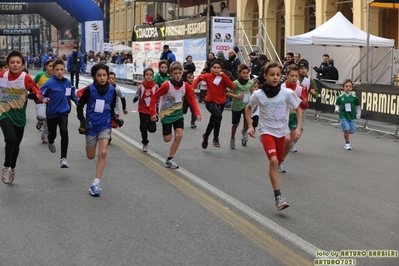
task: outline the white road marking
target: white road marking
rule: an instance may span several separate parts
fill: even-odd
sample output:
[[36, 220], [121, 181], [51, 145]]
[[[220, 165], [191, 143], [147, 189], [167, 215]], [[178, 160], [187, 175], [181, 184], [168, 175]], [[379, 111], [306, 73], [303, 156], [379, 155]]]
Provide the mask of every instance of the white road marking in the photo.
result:
[[[233, 206], [242, 212], [258, 222], [264, 226], [295, 245], [314, 257], [319, 249], [293, 233], [284, 228], [252, 209], [246, 205], [213, 186], [191, 173], [180, 166], [179, 169], [175, 169], [175, 171], [178, 171], [191, 181], [195, 183], [222, 200]], [[140, 149], [142, 145], [124, 134], [117, 130], [113, 130], [113, 133], [126, 140], [126, 141]], [[164, 158], [151, 150], [148, 150], [148, 154], [155, 158], [164, 163]]]

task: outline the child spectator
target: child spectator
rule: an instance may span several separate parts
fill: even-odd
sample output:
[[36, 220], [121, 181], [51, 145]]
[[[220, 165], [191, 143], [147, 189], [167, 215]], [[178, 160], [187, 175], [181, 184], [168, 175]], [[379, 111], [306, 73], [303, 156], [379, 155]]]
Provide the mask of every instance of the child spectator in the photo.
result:
[[9, 70], [0, 73], [0, 78], [1, 82], [0, 89], [1, 90], [0, 97], [0, 125], [4, 134], [6, 144], [5, 149], [5, 157], [2, 171], [1, 180], [6, 184], [12, 184], [15, 178], [16, 166], [17, 159], [20, 151], [20, 144], [22, 140], [26, 123], [26, 114], [27, 100], [32, 99], [37, 103], [41, 102], [42, 95], [36, 84], [31, 77], [21, 70], [24, 68], [25, 62], [24, 56], [19, 51], [13, 51], [8, 54], [6, 60], [7, 66]]
[[[77, 106], [77, 116], [80, 121], [79, 133], [86, 135], [86, 155], [90, 160], [95, 158], [97, 145], [98, 142], [98, 159], [96, 169], [95, 178], [89, 189], [90, 194], [95, 197], [99, 197], [101, 194], [100, 181], [105, 167], [108, 145], [108, 141], [110, 137], [111, 129], [111, 120], [117, 123], [119, 127], [123, 126], [124, 120], [116, 118], [114, 109], [117, 97], [114, 87], [110, 86], [108, 81], [109, 75], [109, 67], [101, 62], [92, 67], [91, 72], [94, 82], [84, 89]], [[83, 109], [86, 104], [86, 119], [84, 115]]]
[[41, 90], [43, 97], [43, 103], [47, 104], [48, 147], [52, 153], [56, 153], [56, 146], [54, 142], [57, 134], [57, 124], [59, 128], [61, 137], [61, 147], [60, 168], [70, 168], [66, 159], [69, 141], [68, 130], [68, 117], [71, 110], [71, 100], [77, 104], [79, 100], [75, 93], [75, 88], [72, 86], [71, 81], [63, 76], [66, 70], [65, 67], [65, 62], [61, 59], [57, 59], [52, 63], [54, 74], [41, 88]]
[[336, 101], [334, 113], [339, 114], [342, 130], [344, 132], [344, 136], [345, 142], [344, 149], [348, 150], [352, 150], [352, 148], [349, 140], [349, 136], [355, 132], [355, 119], [359, 119], [361, 116], [361, 112], [360, 103], [358, 97], [354, 94], [352, 92], [353, 87], [353, 83], [351, 79], [346, 79], [343, 83], [343, 87], [344, 93], [339, 96]]
[[151, 100], [150, 107], [151, 119], [154, 123], [157, 119], [155, 109], [158, 98], [162, 98], [159, 105], [159, 115], [161, 120], [163, 133], [163, 138], [165, 142], [170, 142], [172, 138], [172, 127], [174, 128], [175, 134], [174, 139], [169, 152], [169, 155], [164, 166], [174, 169], [180, 168], [173, 159], [183, 136], [184, 122], [182, 106], [183, 101], [183, 97], [186, 97], [189, 103], [195, 110], [197, 121], [201, 121], [201, 116], [195, 99], [195, 95], [189, 84], [183, 82], [182, 78], [183, 66], [178, 62], [173, 62], [170, 66], [171, 79], [169, 82], [165, 82], [155, 93]]
[[152, 68], [148, 68], [143, 71], [144, 80], [139, 87], [133, 100], [133, 104], [139, 101], [138, 105], [138, 109], [140, 122], [140, 130], [142, 138], [142, 145], [143, 143], [142, 150], [144, 152], [148, 152], [148, 142], [149, 144], [148, 136], [148, 132], [152, 133], [156, 132], [156, 122], [151, 120], [150, 105], [153, 96], [158, 89], [158, 85], [153, 81], [154, 72]]
[[[300, 125], [302, 118], [302, 114], [299, 105], [301, 101], [292, 90], [282, 89], [279, 84], [281, 76], [282, 67], [277, 63], [270, 63], [265, 68], [264, 76], [267, 82], [262, 84], [259, 90], [255, 91], [251, 97], [249, 103], [246, 107], [246, 120], [248, 124], [248, 133], [251, 137], [255, 137], [255, 131], [253, 126], [251, 117], [254, 106], [258, 106], [259, 112], [259, 129], [261, 136], [261, 141], [269, 161], [269, 175], [274, 192], [275, 202], [278, 212], [290, 206], [281, 195], [278, 172], [277, 169], [284, 156], [284, 151], [285, 137], [290, 131], [288, 127], [288, 118], [291, 109], [296, 109], [298, 117], [298, 122]], [[299, 126], [295, 131], [294, 139], [298, 139], [301, 134]]]
[[211, 73], [201, 74], [194, 82], [192, 86], [195, 88], [201, 81], [205, 81], [207, 85], [207, 94], [205, 98], [205, 102], [206, 108], [211, 114], [207, 128], [205, 132], [202, 136], [203, 137], [203, 141], [201, 145], [204, 150], [208, 147], [208, 138], [212, 131], [214, 136], [212, 143], [213, 146], [219, 148], [220, 146], [219, 139], [219, 135], [223, 112], [226, 99], [226, 88], [234, 89], [234, 85], [233, 83], [226, 74], [222, 72], [222, 63], [215, 61], [210, 64]]

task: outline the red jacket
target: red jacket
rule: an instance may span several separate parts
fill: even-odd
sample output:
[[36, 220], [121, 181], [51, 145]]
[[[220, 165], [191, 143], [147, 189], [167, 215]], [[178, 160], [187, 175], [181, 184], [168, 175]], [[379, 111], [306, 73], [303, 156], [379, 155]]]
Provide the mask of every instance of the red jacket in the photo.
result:
[[[227, 87], [233, 91], [235, 87], [233, 83], [225, 73], [223, 73], [219, 76], [215, 76], [214, 74], [210, 73], [206, 73], [199, 76], [198, 76], [196, 80], [193, 82], [192, 87], [195, 89], [202, 80], [206, 82], [207, 86], [207, 93], [205, 99], [205, 101], [211, 101], [216, 103], [217, 104], [224, 104], [226, 100], [226, 89]], [[214, 84], [219, 82], [217, 79], [220, 79], [221, 77], [221, 79], [218, 85]]]

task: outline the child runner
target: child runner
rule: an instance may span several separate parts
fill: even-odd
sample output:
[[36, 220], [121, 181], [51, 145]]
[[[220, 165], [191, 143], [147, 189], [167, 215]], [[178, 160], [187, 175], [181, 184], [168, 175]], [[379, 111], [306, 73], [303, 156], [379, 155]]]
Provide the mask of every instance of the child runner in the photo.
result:
[[[301, 100], [300, 106], [301, 110], [307, 106], [308, 106], [307, 90], [298, 84], [299, 69], [297, 65], [291, 63], [286, 69], [286, 75], [287, 79], [285, 83], [281, 84], [281, 88], [290, 90], [294, 91], [295, 95]], [[298, 124], [297, 111], [293, 109], [290, 112], [289, 117], [289, 121], [288, 125], [291, 132], [290, 134], [286, 136], [285, 141], [285, 145], [284, 156], [278, 169], [279, 173], [287, 173], [284, 165], [284, 160], [288, 154], [292, 146], [292, 144], [295, 139], [296, 129], [301, 127], [302, 120]]]
[[[205, 81], [201, 81], [199, 84], [199, 91], [198, 102], [201, 103], [204, 101], [207, 93], [207, 85]], [[210, 72], [202, 71], [201, 74], [205, 74]], [[196, 88], [194, 87], [193, 87], [194, 89]]]
[[148, 142], [149, 144], [148, 136], [148, 132], [152, 133], [156, 132], [156, 122], [151, 120], [150, 106], [151, 100], [153, 96], [158, 89], [158, 85], [153, 81], [154, 72], [152, 68], [146, 68], [143, 72], [144, 80], [139, 87], [133, 100], [133, 104], [139, 101], [138, 105], [138, 109], [140, 122], [140, 130], [142, 138], [142, 142], [143, 146], [142, 149], [143, 153], [148, 151]]
[[165, 81], [169, 81], [170, 79], [170, 75], [168, 74], [169, 62], [166, 60], [160, 60], [158, 64], [159, 71], [153, 78], [154, 82], [160, 87]]
[[[265, 68], [264, 77], [267, 81], [261, 85], [260, 89], [254, 92], [249, 101], [249, 103], [246, 107], [246, 120], [248, 124], [248, 133], [251, 137], [255, 137], [255, 131], [253, 126], [251, 117], [254, 106], [258, 106], [259, 112], [259, 129], [261, 136], [261, 140], [264, 149], [269, 160], [269, 174], [274, 193], [277, 210], [280, 211], [290, 206], [281, 195], [278, 172], [277, 169], [283, 157], [284, 153], [285, 137], [290, 131], [288, 127], [288, 121], [290, 110], [294, 109], [297, 111], [298, 121], [301, 124], [302, 114], [299, 105], [301, 101], [292, 90], [282, 89], [279, 84], [281, 75], [282, 67], [277, 63], [270, 63]], [[294, 139], [298, 139], [301, 134], [299, 126], [295, 131]]]
[[[111, 119], [117, 123], [119, 127], [123, 127], [123, 120], [116, 118], [114, 110], [117, 96], [114, 88], [108, 84], [109, 71], [109, 67], [101, 62], [92, 67], [91, 74], [95, 81], [87, 87], [82, 90], [84, 90], [77, 106], [77, 116], [80, 121], [79, 134], [86, 134], [86, 155], [90, 160], [95, 158], [96, 152], [96, 147], [98, 142], [98, 159], [96, 167], [96, 176], [89, 190], [91, 195], [97, 197], [101, 195], [100, 181], [105, 167], [108, 145], [108, 141], [110, 137], [111, 127]], [[86, 119], [84, 116], [83, 109], [86, 104]]]
[[20, 149], [20, 144], [22, 140], [26, 123], [26, 108], [28, 99], [32, 99], [37, 103], [41, 102], [42, 95], [36, 84], [31, 77], [22, 71], [25, 63], [24, 57], [19, 51], [12, 51], [7, 55], [6, 62], [9, 70], [4, 72], [0, 72], [0, 125], [2, 129], [6, 143], [5, 150], [5, 159], [2, 170], [1, 180], [6, 184], [12, 184], [15, 178], [16, 164]]
[[[259, 109], [257, 105], [256, 105], [251, 108], [252, 113], [251, 116], [252, 120], [252, 124], [254, 128], [257, 128], [259, 120]], [[254, 78], [252, 79], [253, 83], [250, 93], [251, 93], [251, 95], [257, 90], [259, 89], [261, 84], [257, 78]]]
[[344, 93], [339, 96], [336, 101], [334, 113], [339, 114], [342, 130], [344, 133], [345, 144], [344, 147], [347, 150], [352, 150], [352, 148], [349, 139], [351, 133], [352, 135], [355, 131], [355, 119], [359, 119], [361, 115], [361, 111], [360, 104], [359, 100], [357, 96], [351, 92], [353, 88], [353, 83], [351, 79], [346, 79], [343, 84]]
[[0, 72], [4, 72], [8, 70], [8, 68], [6, 60], [0, 60]]
[[[124, 95], [120, 88], [116, 86], [116, 75], [115, 73], [111, 71], [109, 74], [109, 84], [113, 86], [116, 92], [117, 97], [120, 98], [122, 105], [122, 109], [124, 114], [126, 115], [130, 112], [126, 109], [126, 100]], [[115, 114], [117, 117], [118, 118], [119, 118], [120, 112], [119, 107], [119, 103], [118, 99], [116, 99]], [[117, 128], [118, 126], [113, 120], [112, 122], [112, 128], [113, 128]], [[112, 135], [110, 135], [109, 143], [107, 144], [110, 144], [112, 139]], [[111, 128], [111, 133], [112, 131], [112, 129]]]
[[[314, 80], [308, 76], [309, 64], [307, 60], [305, 59], [301, 59], [298, 64], [299, 70], [299, 79], [298, 83], [303, 87], [306, 89], [308, 95], [310, 94], [315, 99], [319, 98], [318, 97], [318, 89], [316, 84]], [[305, 119], [306, 121], [306, 116], [308, 105], [302, 105], [301, 103], [303, 121], [302, 119], [301, 131], [303, 134]], [[289, 150], [292, 152], [297, 152], [297, 148], [293, 145], [295, 145], [297, 141], [294, 141], [291, 149]]]
[[59, 128], [61, 139], [61, 151], [60, 164], [61, 168], [69, 168], [67, 160], [67, 151], [69, 142], [68, 127], [68, 117], [71, 110], [71, 100], [77, 104], [79, 100], [75, 93], [75, 88], [72, 86], [71, 81], [63, 76], [66, 70], [64, 60], [58, 59], [52, 63], [54, 72], [54, 76], [50, 79], [40, 88], [43, 96], [43, 102], [47, 104], [47, 115], [48, 137], [48, 145], [49, 149], [52, 153], [56, 153], [56, 146], [54, 142], [57, 134], [57, 124]]
[[[46, 103], [38, 103], [40, 104], [36, 104], [36, 116], [37, 120], [36, 127], [39, 131], [43, 126], [43, 128], [41, 136], [42, 143], [47, 144], [48, 142], [47, 136], [48, 134], [48, 127], [46, 121]], [[48, 59], [45, 65], [46, 71], [39, 72], [34, 78], [35, 83], [37, 84], [40, 89], [46, 81], [50, 79], [53, 75], [53, 59]]]
[[228, 90], [226, 95], [233, 98], [232, 105], [232, 123], [230, 145], [230, 149], [235, 149], [235, 134], [240, 122], [241, 116], [244, 117], [243, 129], [241, 130], [242, 138], [242, 145], [246, 146], [248, 140], [247, 127], [247, 123], [245, 122], [245, 108], [248, 103], [251, 93], [251, 89], [253, 85], [253, 81], [249, 79], [249, 67], [245, 64], [240, 64], [238, 67], [238, 79], [233, 82], [235, 86], [235, 90]]
[[213, 61], [210, 66], [211, 68], [211, 73], [202, 74], [196, 79], [192, 85], [195, 88], [201, 81], [205, 81], [207, 85], [207, 94], [205, 98], [205, 102], [206, 108], [211, 114], [210, 119], [205, 132], [202, 136], [203, 140], [201, 147], [205, 150], [208, 146], [208, 138], [213, 129], [213, 136], [214, 134], [212, 145], [218, 148], [220, 147], [219, 137], [219, 133], [222, 119], [222, 115], [226, 99], [226, 86], [234, 91], [234, 85], [233, 83], [226, 74], [222, 72], [222, 63], [218, 61]]
[[184, 122], [182, 106], [183, 104], [183, 97], [186, 97], [189, 103], [195, 110], [197, 121], [201, 121], [201, 116], [195, 98], [194, 92], [189, 84], [183, 82], [182, 77], [183, 67], [181, 63], [177, 62], [173, 62], [170, 66], [171, 79], [169, 82], [165, 82], [155, 93], [151, 100], [150, 107], [151, 119], [154, 123], [157, 119], [155, 108], [158, 100], [160, 97], [161, 99], [159, 106], [159, 115], [162, 123], [163, 137], [165, 142], [170, 142], [172, 138], [172, 127], [174, 128], [175, 136], [170, 149], [168, 157], [164, 166], [174, 169], [180, 168], [173, 159], [183, 136]]
[[[188, 108], [190, 108], [191, 116], [191, 120], [190, 127], [192, 128], [196, 128], [196, 123], [195, 125], [196, 120], [196, 116], [193, 107], [190, 106], [186, 97], [184, 97], [183, 106], [183, 114], [186, 114], [188, 110]], [[190, 85], [190, 87], [194, 80], [194, 75], [191, 73], [189, 73], [186, 75], [187, 83]], [[191, 88], [193, 91], [194, 93], [194, 89], [193, 87]], [[195, 93], [194, 94], [195, 96]]]

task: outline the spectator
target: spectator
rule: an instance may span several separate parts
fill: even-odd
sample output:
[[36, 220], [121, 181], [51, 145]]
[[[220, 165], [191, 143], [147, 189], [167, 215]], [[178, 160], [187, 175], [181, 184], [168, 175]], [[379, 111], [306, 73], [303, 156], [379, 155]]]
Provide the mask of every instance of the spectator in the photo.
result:
[[301, 56], [300, 53], [295, 53], [293, 57], [294, 58], [294, 62], [297, 66], [300, 60], [301, 60]]
[[162, 16], [158, 13], [155, 14], [155, 19], [152, 23], [152, 25], [156, 25], [154, 24], [159, 23], [165, 22], [165, 21]]
[[319, 79], [323, 79], [322, 74], [324, 67], [328, 67], [329, 54], [328, 56], [328, 54], [324, 54], [323, 56], [323, 60], [320, 66], [321, 67], [312, 66], [312, 67], [317, 73], [317, 74], [316, 78]]
[[[215, 13], [213, 5], [211, 4], [209, 7], [210, 16], [216, 16], [216, 13]], [[207, 6], [200, 15], [203, 16], [207, 16], [208, 8]]]
[[258, 58], [257, 54], [254, 52], [249, 53], [250, 61], [249, 67], [251, 71], [251, 76], [258, 75], [261, 65]]
[[213, 52], [210, 52], [208, 55], [208, 60], [209, 64], [216, 60], [215, 55]]
[[53, 53], [53, 49], [51, 47], [48, 51], [48, 53], [44, 56], [43, 57], [41, 66], [44, 72], [45, 70], [46, 72], [46, 67], [45, 67], [47, 60], [51, 59], [50, 58], [54, 60], [56, 59], [56, 57]]
[[285, 65], [284, 63], [282, 74], [285, 75], [286, 75], [286, 72], [289, 65], [294, 64], [295, 64], [294, 59], [294, 54], [292, 52], [288, 52], [286, 55], [285, 61]]
[[175, 56], [171, 50], [169, 50], [169, 45], [164, 45], [163, 48], [163, 52], [161, 54], [160, 59], [163, 60], [167, 60], [169, 63], [169, 65], [174, 62], [176, 61], [176, 60]]
[[328, 66], [323, 68], [322, 75], [322, 80], [324, 80], [330, 82], [334, 82], [339, 80], [339, 73], [337, 69], [334, 65], [334, 60], [331, 58], [329, 58], [328, 61]]
[[[79, 89], [79, 76], [80, 72], [85, 73], [86, 66], [85, 65], [83, 55], [79, 52], [78, 51], [78, 47], [74, 45], [72, 53], [68, 55], [67, 62], [67, 69], [69, 73], [70, 71], [70, 78], [72, 86], [75, 85], [75, 89]], [[74, 82], [74, 76], [76, 81]]]
[[225, 64], [226, 69], [231, 72], [234, 80], [236, 80], [237, 79], [238, 73], [237, 71], [240, 64], [240, 60], [238, 59], [234, 50], [230, 49], [229, 51], [228, 49], [228, 58]]
[[221, 2], [220, 4], [221, 12], [220, 11], [219, 16], [225, 17], [229, 17], [230, 15], [230, 14], [225, 2]]
[[226, 68], [226, 62], [227, 64], [226, 60], [227, 61], [224, 55], [224, 52], [222, 51], [218, 51], [217, 54], [216, 60], [221, 62], [222, 64], [222, 69], [225, 70]]
[[259, 54], [259, 59], [261, 66], [259, 71], [258, 78], [257, 78], [260, 83], [261, 84], [262, 84], [266, 81], [263, 74], [264, 74], [264, 70], [266, 65], [269, 61], [266, 55], [262, 54], [260, 56]]
[[146, 13], [145, 14], [145, 24], [147, 24], [151, 25], [153, 22], [153, 18], [150, 14]]
[[187, 75], [191, 73], [192, 74], [194, 74], [196, 67], [192, 60], [192, 56], [190, 55], [189, 54], [186, 58], [186, 62], [183, 63], [183, 81], [187, 82]]

